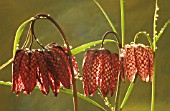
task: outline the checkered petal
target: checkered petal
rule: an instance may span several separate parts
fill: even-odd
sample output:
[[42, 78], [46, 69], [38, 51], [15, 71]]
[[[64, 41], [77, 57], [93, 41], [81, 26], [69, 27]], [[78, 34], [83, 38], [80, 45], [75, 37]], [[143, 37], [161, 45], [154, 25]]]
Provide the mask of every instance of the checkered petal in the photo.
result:
[[148, 53], [149, 61], [149, 81], [152, 81], [152, 78], [154, 66], [154, 54], [151, 48], [150, 47], [146, 47], [147, 53]]
[[136, 65], [138, 72], [139, 75], [142, 80], [148, 82], [149, 80], [149, 59], [147, 51], [145, 48], [146, 47], [142, 45], [138, 45], [135, 49], [136, 64]]
[[130, 81], [131, 82], [133, 82], [135, 78], [135, 76], [137, 72], [136, 64], [135, 53], [135, 47], [134, 46], [126, 45], [125, 46], [126, 56], [124, 58], [124, 70], [126, 74], [126, 75]]
[[27, 50], [23, 56], [22, 60], [21, 61], [20, 73], [22, 82], [23, 82], [24, 88], [23, 93], [26, 94], [30, 94], [36, 85], [36, 81], [37, 67], [37, 61], [35, 56], [34, 53], [33, 53], [29, 50]]
[[118, 73], [119, 73], [119, 62], [118, 57], [117, 55], [113, 53], [113, 54], [108, 50], [103, 49], [97, 50], [99, 49], [95, 49], [93, 50], [88, 50], [86, 53], [84, 58], [83, 65], [82, 69], [83, 75], [84, 91], [85, 95], [90, 95], [92, 96], [95, 92], [98, 86], [100, 86], [100, 89], [103, 97], [107, 96], [108, 93], [111, 92], [111, 96], [112, 96], [116, 85]]
[[12, 81], [13, 83], [12, 88], [12, 92], [15, 92], [16, 90], [16, 95], [18, 95], [23, 88], [24, 90], [24, 87], [21, 77], [20, 73], [21, 61], [23, 57], [23, 56], [25, 53], [25, 51], [23, 50], [18, 50], [15, 55], [15, 57], [12, 65], [13, 69]]
[[153, 70], [154, 62], [154, 56], [153, 52], [151, 48], [142, 44], [133, 44], [129, 45], [124, 45], [126, 46], [122, 49], [126, 51], [125, 52], [122, 57], [123, 57], [124, 63], [123, 61], [124, 71], [125, 72], [131, 83], [132, 82], [134, 81], [136, 72], [138, 72], [138, 74], [143, 81], [147, 82], [152, 81]]
[[59, 82], [58, 76], [56, 72], [57, 72], [57, 68], [56, 70], [54, 63], [55, 65], [54, 57], [52, 56], [54, 56], [52, 52], [47, 50], [43, 51], [45, 58], [45, 60], [47, 64], [48, 73], [49, 83], [52, 90], [55, 95], [57, 95], [59, 91], [60, 87], [60, 80]]
[[83, 62], [82, 73], [83, 71], [83, 77], [84, 87], [84, 91], [85, 95], [90, 95], [92, 96], [95, 92], [97, 88], [98, 84], [99, 77], [96, 75], [100, 75], [98, 74], [101, 73], [101, 66], [99, 65], [101, 61], [100, 62], [99, 57], [97, 51], [98, 50], [90, 50], [86, 52]]
[[65, 52], [61, 46], [54, 45], [54, 42], [52, 45], [50, 44], [49, 46], [52, 46], [48, 48], [51, 53], [52, 53], [54, 61], [54, 66], [57, 72], [56, 72], [60, 81], [64, 87], [69, 89], [70, 88], [71, 78], [72, 74], [71, 73], [71, 67], [69, 61], [69, 57], [67, 53], [65, 53]]
[[119, 58], [117, 54], [113, 53], [112, 54], [112, 64], [113, 70], [113, 74], [111, 74], [110, 88], [110, 93], [112, 97], [113, 95], [113, 94], [115, 90], [117, 82], [118, 76], [118, 75], [120, 72], [120, 67]]
[[47, 66], [43, 52], [39, 50], [35, 50], [35, 53], [34, 51], [37, 61], [37, 65], [38, 63], [37, 68], [37, 82], [39, 87], [43, 94], [47, 95], [49, 92], [49, 86], [48, 71]]
[[102, 70], [103, 74], [102, 72], [99, 76], [101, 76], [100, 81], [101, 81], [100, 85], [100, 89], [102, 93], [103, 97], [107, 96], [107, 95], [110, 90], [110, 86], [113, 90], [114, 88], [114, 82], [116, 81], [111, 81], [115, 79], [114, 76], [114, 71], [112, 61], [112, 55], [110, 51], [106, 50], [101, 50], [100, 53], [100, 57], [102, 69], [103, 71]]

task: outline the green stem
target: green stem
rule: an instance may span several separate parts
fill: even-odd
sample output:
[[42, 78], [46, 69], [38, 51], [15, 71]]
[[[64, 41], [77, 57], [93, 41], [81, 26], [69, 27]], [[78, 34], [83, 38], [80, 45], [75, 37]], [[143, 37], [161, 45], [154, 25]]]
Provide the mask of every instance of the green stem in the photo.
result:
[[134, 39], [134, 43], [136, 43], [137, 37], [138, 39], [139, 35], [144, 35], [147, 39], [152, 49], [153, 49], [152, 41], [150, 35], [149, 37], [149, 33], [148, 35], [145, 31], [140, 31], [142, 32], [138, 32], [135, 36]]
[[156, 36], [157, 30], [156, 32], [156, 27], [157, 15], [158, 17], [157, 13], [158, 9], [159, 9], [157, 4], [157, 0], [156, 0], [155, 9], [154, 15], [153, 26], [153, 42], [154, 40], [153, 45], [153, 50], [155, 53], [156, 47]]
[[155, 87], [156, 79], [155, 81], [156, 68], [156, 58], [154, 58], [154, 70], [152, 80], [152, 92], [151, 105], [151, 111], [154, 111], [155, 107]]
[[[124, 12], [124, 0], [120, 0], [120, 4], [121, 16], [121, 31], [122, 43], [122, 47], [124, 47], [125, 42], [124, 38], [125, 32], [125, 25]], [[118, 107], [119, 103], [118, 105], [119, 101], [120, 91], [121, 83], [121, 79], [120, 81], [121, 75], [118, 76], [117, 86], [117, 90], [115, 100], [115, 111], [118, 111]]]
[[39, 14], [34, 17], [37, 19], [47, 19], [54, 24], [62, 36], [63, 39], [67, 47], [69, 57], [69, 61], [71, 69], [72, 77], [72, 83], [73, 97], [74, 111], [78, 111], [78, 105], [77, 92], [76, 85], [76, 81], [73, 69], [72, 61], [71, 57], [72, 59], [72, 55], [69, 43], [68, 42], [66, 35], [60, 26], [50, 15], [43, 14]]
[[123, 48], [124, 44], [125, 39], [124, 41], [125, 30], [125, 26], [124, 13], [124, 0], [120, 0], [120, 4], [121, 12], [121, 32], [122, 36], [121, 34], [122, 38], [122, 46]]
[[125, 98], [124, 98], [119, 110], [119, 111], [123, 111], [121, 110], [125, 107], [124, 106], [126, 103], [130, 95], [135, 84], [136, 83], [132, 82], [129, 87], [126, 93]]
[[[154, 69], [152, 83], [152, 91], [151, 106], [151, 111], [154, 111], [155, 103], [155, 87], [156, 79], [155, 81], [156, 75], [156, 62], [155, 55], [154, 56], [154, 60], [155, 58], [154, 63]], [[154, 39], [153, 46], [153, 50], [155, 54], [156, 49], [156, 35], [157, 37], [156, 32], [156, 28], [157, 14], [158, 9], [159, 10], [157, 2], [157, 0], [156, 0], [155, 7], [154, 17], [153, 28], [153, 41]]]

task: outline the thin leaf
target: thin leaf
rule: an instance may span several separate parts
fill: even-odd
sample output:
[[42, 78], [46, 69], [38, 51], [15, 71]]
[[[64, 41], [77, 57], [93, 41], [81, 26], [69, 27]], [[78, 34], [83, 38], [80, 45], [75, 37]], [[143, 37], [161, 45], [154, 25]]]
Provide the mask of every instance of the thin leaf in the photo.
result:
[[170, 18], [164, 25], [162, 29], [160, 31], [156, 38], [156, 42], [157, 42], [167, 27], [170, 22]]
[[15, 37], [13, 48], [13, 58], [14, 58], [18, 45], [21, 35], [26, 25], [30, 22], [36, 18], [34, 18], [33, 17], [29, 19], [22, 24], [21, 24], [17, 30]]
[[[72, 54], [74, 55], [86, 50], [86, 49], [91, 47], [92, 46], [99, 44], [103, 41], [101, 40], [97, 40], [99, 41], [95, 41], [82, 45], [71, 50]], [[104, 42], [113, 42], [119, 44], [115, 41], [110, 39], [105, 39]]]
[[[101, 109], [104, 111], [108, 111], [96, 102], [89, 98], [80, 93], [77, 93], [78, 97], [88, 102]], [[68, 90], [67, 88], [67, 90], [62, 88], [60, 90], [61, 93], [70, 94], [68, 95], [73, 95], [73, 94], [72, 90]], [[12, 86], [12, 84], [13, 83], [9, 82], [0, 81], [0, 84], [6, 86]], [[37, 85], [35, 88], [35, 89], [39, 89]]]
[[106, 13], [99, 3], [95, 0], [94, 0], [95, 4], [99, 7], [102, 12], [109, 23], [112, 29], [116, 34], [117, 32], [117, 31], [115, 27]]
[[13, 57], [7, 61], [7, 62], [0, 66], [0, 71], [2, 69], [12, 62], [14, 58], [18, 45], [21, 35], [26, 25], [31, 21], [35, 19], [35, 17], [34, 19], [33, 17], [29, 19], [22, 24], [21, 24], [17, 30], [15, 37], [13, 48]]
[[7, 62], [0, 66], [0, 70], [7, 66], [9, 64], [13, 61], [13, 58], [12, 58], [7, 61]]

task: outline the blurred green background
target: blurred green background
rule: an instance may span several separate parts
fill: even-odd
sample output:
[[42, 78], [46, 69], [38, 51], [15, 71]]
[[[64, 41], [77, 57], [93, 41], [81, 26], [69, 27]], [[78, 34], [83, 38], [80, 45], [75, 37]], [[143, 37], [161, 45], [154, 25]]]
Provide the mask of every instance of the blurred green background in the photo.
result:
[[[1, 0], [0, 5], [0, 64], [2, 64], [12, 57], [12, 52], [14, 36], [16, 31], [20, 24], [32, 16], [36, 15], [38, 13], [47, 13], [54, 17], [58, 22], [64, 30], [68, 38], [70, 43], [74, 48], [85, 43], [95, 40], [101, 39], [102, 35], [107, 31], [111, 29], [107, 21], [99, 9], [92, 0], [50, 0], [46, 1], [38, 0], [33, 1], [23, 0]], [[52, 91], [48, 96], [44, 96], [39, 90], [34, 90], [31, 95], [26, 95], [20, 94], [17, 98], [11, 91], [11, 87], [4, 86], [0, 85], [0, 111], [73, 111], [72, 96], [60, 93], [58, 97], [54, 97]], [[169, 36], [170, 34], [170, 27], [169, 25], [157, 45], [158, 46], [157, 53], [156, 99], [155, 111], [170, 111], [169, 104], [170, 106], [170, 68], [169, 70], [170, 64], [169, 56], [170, 52], [170, 46], [169, 48], [170, 40]], [[139, 31], [147, 31], [152, 37], [152, 31], [153, 17], [155, 5], [155, 0], [126, 0], [125, 5], [125, 42], [130, 43], [133, 39], [134, 35]], [[151, 87], [151, 83], [145, 83], [138, 79], [136, 83], [133, 91], [123, 111], [150, 111]], [[51, 42], [56, 42], [63, 45], [62, 39], [59, 34], [56, 30], [48, 21], [41, 20], [36, 23], [36, 34], [39, 40], [45, 45]], [[119, 0], [98, 0], [109, 16], [117, 29], [120, 37], [120, 9]], [[159, 17], [157, 22], [157, 26], [158, 32], [164, 24], [170, 17], [170, 0], [159, 0]], [[79, 107], [79, 111], [102, 111], [89, 103], [78, 98]], [[7, 81], [11, 81], [12, 70], [11, 69], [11, 64], [0, 71], [0, 80]], [[129, 85], [129, 81], [127, 79], [126, 83], [123, 83], [121, 89], [121, 102]], [[76, 55], [76, 58], [79, 63], [80, 71], [84, 52]], [[102, 105], [106, 108], [103, 101], [96, 93], [92, 98]], [[83, 93], [82, 84], [80, 81], [77, 81], [78, 89], [79, 92]], [[109, 47], [112, 51], [116, 50], [117, 52], [115, 45], [109, 44], [104, 46]], [[148, 43], [144, 37], [141, 37], [138, 41], [148, 44]], [[20, 41], [21, 45], [25, 39], [25, 31]], [[110, 101], [114, 104], [114, 97], [108, 96]], [[39, 48], [38, 45], [34, 45], [34, 48]], [[113, 38], [111, 36], [107, 38]]]

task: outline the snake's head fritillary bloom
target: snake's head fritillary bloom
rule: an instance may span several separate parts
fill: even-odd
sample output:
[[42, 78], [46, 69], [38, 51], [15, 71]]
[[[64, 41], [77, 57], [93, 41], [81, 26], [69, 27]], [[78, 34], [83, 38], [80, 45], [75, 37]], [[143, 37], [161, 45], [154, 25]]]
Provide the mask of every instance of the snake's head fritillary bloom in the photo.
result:
[[129, 45], [125, 45], [125, 47], [121, 49], [122, 55], [121, 53], [121, 57], [123, 57], [123, 68], [126, 75], [130, 81], [131, 82], [133, 82], [135, 78], [137, 72], [138, 74], [143, 81], [147, 82], [152, 81], [153, 70], [154, 60], [154, 55], [152, 49], [148, 46], [146, 46], [142, 44], [135, 44], [133, 43]]
[[110, 91], [112, 97], [115, 88], [117, 81], [119, 70], [119, 62], [118, 55], [114, 53], [112, 53], [108, 50], [104, 49], [95, 49], [93, 50], [88, 50], [86, 53], [84, 58], [82, 70], [83, 74], [84, 92], [86, 96], [89, 95], [93, 96], [92, 95], [94, 94], [98, 87], [100, 87], [101, 92], [104, 98]]
[[23, 91], [23, 93], [26, 94], [30, 94], [36, 85], [36, 81], [37, 65], [37, 60], [34, 52], [33, 54], [32, 51], [24, 49], [22, 50], [18, 50], [16, 53], [13, 64], [13, 83], [12, 92], [16, 91], [16, 95], [18, 95], [19, 94], [22, 89]]
[[[71, 68], [69, 60], [69, 57], [66, 51], [65, 52], [66, 48], [64, 49], [56, 44], [53, 43], [46, 46], [46, 48], [42, 50], [34, 50], [22, 49], [17, 51], [14, 59], [13, 66], [13, 83], [12, 92], [16, 92], [16, 95], [18, 95], [22, 89], [24, 94], [30, 94], [33, 90], [36, 85], [38, 85], [43, 94], [47, 95], [49, 92], [49, 87], [51, 87], [54, 94], [57, 95], [61, 86], [63, 86], [68, 89], [70, 88], [72, 77]], [[72, 64], [74, 68], [74, 73], [78, 75], [78, 69], [77, 64], [75, 60], [72, 55]]]
[[[52, 44], [47, 45], [45, 50], [44, 53], [46, 60], [48, 72], [49, 79], [50, 85], [52, 89], [54, 94], [57, 95], [61, 86], [63, 86], [68, 89], [70, 89], [72, 78], [71, 65], [69, 61], [69, 56], [66, 48], [64, 48], [54, 43], [50, 43]], [[77, 64], [74, 57], [72, 55], [72, 63], [75, 75], [76, 74], [78, 74], [78, 69]]]

